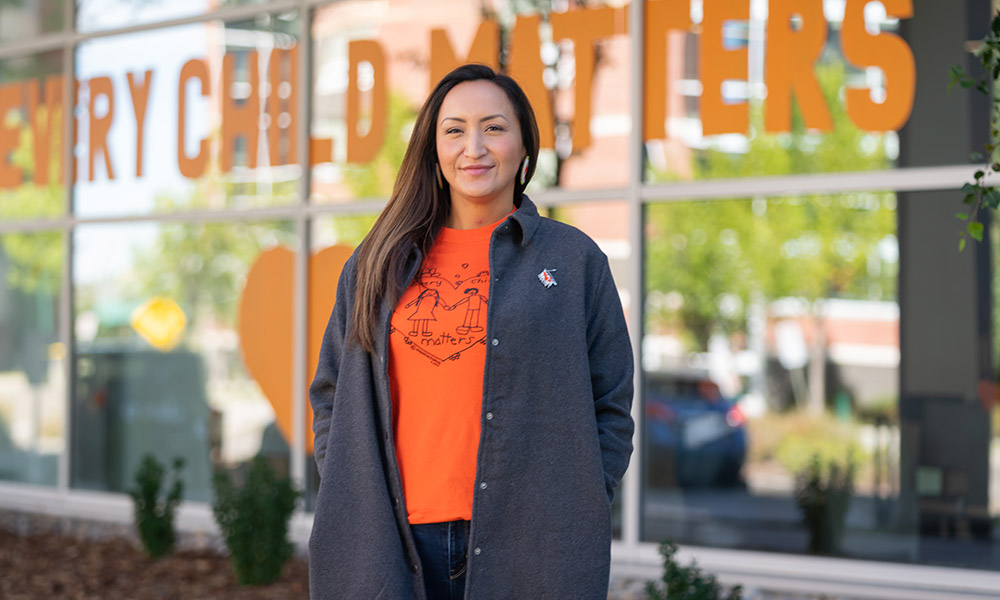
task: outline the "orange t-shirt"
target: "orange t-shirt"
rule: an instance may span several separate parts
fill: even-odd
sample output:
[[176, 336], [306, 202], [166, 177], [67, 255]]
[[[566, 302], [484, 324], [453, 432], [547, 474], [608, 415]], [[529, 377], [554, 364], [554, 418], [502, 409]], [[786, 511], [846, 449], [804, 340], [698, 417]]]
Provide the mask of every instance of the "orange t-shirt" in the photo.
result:
[[402, 295], [391, 319], [389, 342], [389, 373], [392, 397], [396, 454], [401, 473], [409, 521], [412, 525], [471, 518], [482, 403], [482, 389], [486, 352], [486, 322], [489, 287], [489, 239], [498, 223], [467, 230], [443, 228], [423, 261], [418, 274]]

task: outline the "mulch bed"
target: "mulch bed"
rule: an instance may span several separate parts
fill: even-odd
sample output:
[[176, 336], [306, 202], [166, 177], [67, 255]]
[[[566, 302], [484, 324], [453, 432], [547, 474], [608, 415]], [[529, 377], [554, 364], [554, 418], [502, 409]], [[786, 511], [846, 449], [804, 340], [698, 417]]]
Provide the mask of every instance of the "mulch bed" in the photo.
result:
[[237, 584], [229, 559], [212, 549], [182, 549], [169, 556], [155, 560], [148, 558], [137, 541], [123, 537], [92, 539], [56, 532], [34, 533], [22, 536], [0, 526], [0, 598], [8, 600], [62, 599], [85, 600], [144, 600], [148, 599], [193, 600], [235, 599], [246, 600], [308, 599], [308, 567], [305, 558], [296, 557], [289, 561], [279, 581], [268, 586], [250, 587]]

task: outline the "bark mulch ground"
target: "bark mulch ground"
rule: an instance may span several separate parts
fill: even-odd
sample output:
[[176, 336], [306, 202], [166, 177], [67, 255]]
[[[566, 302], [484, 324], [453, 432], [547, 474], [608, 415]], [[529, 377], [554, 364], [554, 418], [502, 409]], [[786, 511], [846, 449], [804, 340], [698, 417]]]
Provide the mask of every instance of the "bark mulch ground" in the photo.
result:
[[241, 586], [237, 583], [228, 557], [211, 548], [184, 548], [169, 556], [155, 560], [148, 558], [137, 541], [124, 536], [92, 537], [64, 531], [18, 532], [0, 522], [0, 598], [7, 600], [61, 599], [84, 600], [279, 600], [308, 598], [308, 567], [305, 558], [296, 557], [289, 561], [279, 581], [267, 586]]

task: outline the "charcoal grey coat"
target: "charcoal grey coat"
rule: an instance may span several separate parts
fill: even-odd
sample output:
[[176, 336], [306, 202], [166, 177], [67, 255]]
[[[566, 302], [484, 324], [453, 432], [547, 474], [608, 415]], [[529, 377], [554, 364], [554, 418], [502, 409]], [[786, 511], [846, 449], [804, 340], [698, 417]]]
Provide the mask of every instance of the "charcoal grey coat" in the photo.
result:
[[[518, 209], [492, 233], [489, 252], [490, 280], [481, 425], [468, 557], [466, 600], [549, 599], [594, 600], [607, 597], [611, 542], [610, 502], [632, 452], [633, 359], [621, 305], [606, 258], [593, 241], [573, 227], [540, 217], [532, 201], [523, 196]], [[390, 390], [387, 368], [388, 323], [394, 306], [383, 305], [375, 355], [345, 343], [355, 296], [356, 264], [353, 256], [344, 267], [309, 395], [314, 415], [314, 450], [321, 477], [310, 544], [311, 599], [384, 600], [424, 599], [422, 574], [410, 531], [393, 441]], [[422, 258], [415, 247], [408, 262], [408, 281], [414, 276]], [[545, 286], [540, 275], [547, 268], [556, 284]]]

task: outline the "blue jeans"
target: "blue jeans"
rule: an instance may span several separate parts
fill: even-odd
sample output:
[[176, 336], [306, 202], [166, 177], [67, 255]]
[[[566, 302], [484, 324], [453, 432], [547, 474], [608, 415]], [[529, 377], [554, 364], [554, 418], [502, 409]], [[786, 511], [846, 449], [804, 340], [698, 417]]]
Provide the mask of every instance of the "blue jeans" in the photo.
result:
[[411, 524], [411, 529], [422, 566], [426, 592], [428, 600], [463, 600], [467, 566], [467, 550], [469, 535], [469, 521], [457, 520], [457, 521], [423, 524]]

